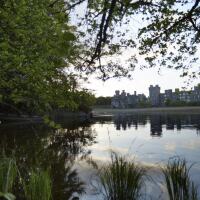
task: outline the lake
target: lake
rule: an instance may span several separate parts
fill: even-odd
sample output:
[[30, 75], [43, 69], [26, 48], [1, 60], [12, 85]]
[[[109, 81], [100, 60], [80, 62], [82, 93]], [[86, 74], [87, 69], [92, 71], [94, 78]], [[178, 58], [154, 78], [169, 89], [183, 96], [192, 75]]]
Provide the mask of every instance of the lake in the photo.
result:
[[[130, 115], [118, 114], [114, 116], [100, 117], [89, 120], [76, 121], [64, 119], [60, 119], [59, 122], [63, 128], [58, 130], [53, 130], [42, 124], [20, 123], [4, 123], [0, 124], [0, 144], [1, 151], [8, 155], [13, 155], [16, 157], [21, 169], [38, 167], [51, 169], [53, 182], [53, 199], [58, 200], [72, 199], [76, 196], [84, 200], [103, 199], [97, 176], [98, 172], [95, 168], [96, 165], [101, 166], [107, 164], [110, 160], [111, 150], [121, 155], [125, 155], [129, 160], [134, 160], [147, 167], [151, 167], [150, 174], [153, 180], [146, 189], [147, 196], [146, 199], [167, 199], [166, 195], [163, 188], [162, 179], [159, 169], [168, 162], [169, 159], [175, 156], [179, 156], [186, 159], [189, 165], [194, 164], [191, 170], [191, 175], [192, 179], [196, 184], [200, 184], [200, 114], [164, 114], [138, 114]], [[155, 195], [154, 191], [158, 191]]]

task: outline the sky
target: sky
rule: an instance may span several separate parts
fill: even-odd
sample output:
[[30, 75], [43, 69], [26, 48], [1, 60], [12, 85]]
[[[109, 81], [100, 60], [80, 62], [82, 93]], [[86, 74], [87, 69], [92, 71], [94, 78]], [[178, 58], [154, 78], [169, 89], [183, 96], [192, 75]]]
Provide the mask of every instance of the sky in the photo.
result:
[[[82, 86], [90, 90], [94, 93], [96, 97], [103, 96], [113, 96], [116, 90], [120, 90], [120, 91], [124, 90], [128, 93], [133, 94], [135, 90], [139, 94], [144, 94], [149, 97], [149, 85], [159, 85], [162, 93], [164, 90], [169, 89], [175, 90], [175, 88], [179, 88], [181, 90], [185, 89], [188, 90], [192, 89], [196, 84], [200, 83], [200, 79], [195, 79], [191, 80], [187, 77], [181, 77], [182, 72], [183, 73], [182, 69], [178, 70], [170, 69], [165, 66], [159, 66], [151, 68], [145, 68], [141, 70], [140, 67], [144, 62], [144, 58], [134, 49], [128, 49], [121, 54], [123, 55], [118, 56], [119, 61], [122, 65], [126, 65], [126, 61], [133, 52], [137, 55], [138, 61], [136, 65], [135, 70], [131, 73], [132, 77], [131, 79], [125, 78], [118, 79], [114, 78], [108, 80], [104, 82], [95, 78], [95, 74], [89, 77], [88, 83], [82, 83]], [[199, 69], [199, 65], [195, 65], [193, 69]], [[106, 64], [106, 60], [102, 61]]]
[[87, 83], [83, 84], [83, 86], [91, 90], [92, 90], [96, 97], [97, 96], [113, 96], [115, 92], [115, 90], [124, 90], [132, 95], [135, 91], [139, 94], [143, 93], [148, 96], [149, 92], [148, 91], [149, 86], [158, 84], [161, 88], [161, 92], [164, 92], [165, 89], [173, 89], [178, 88], [182, 89], [184, 87], [188, 87], [185, 89], [189, 89], [200, 82], [200, 80], [198, 79], [189, 82], [189, 86], [187, 86], [188, 78], [186, 78], [180, 77], [181, 71], [170, 69], [162, 69], [159, 73], [157, 68], [145, 69], [141, 70], [136, 68], [136, 69], [132, 74], [132, 80], [126, 79], [128, 78], [116, 79], [111, 79], [104, 82], [101, 80], [97, 80], [96, 78], [92, 77], [89, 78], [89, 83]]
[[[89, 82], [81, 83], [81, 87], [84, 87], [90, 90], [97, 96], [113, 96], [116, 90], [124, 90], [132, 95], [135, 91], [140, 94], [143, 93], [148, 96], [148, 89], [150, 85], [156, 85], [158, 84], [161, 88], [161, 92], [167, 89], [174, 89], [176, 88], [183, 89], [184, 86], [186, 89], [190, 89], [199, 83], [200, 83], [200, 79], [194, 80], [189, 82], [189, 86], [187, 86], [188, 78], [184, 78], [180, 77], [183, 72], [173, 69], [162, 68], [158, 73], [158, 67], [156, 68], [145, 69], [141, 70], [138, 65], [133, 73], [132, 71], [132, 79], [130, 80], [126, 78], [116, 79], [110, 79], [105, 82], [101, 80], [97, 80], [94, 76], [89, 76]], [[141, 28], [141, 23], [145, 27], [145, 23], [142, 19], [140, 15], [137, 15], [137, 18], [133, 18], [129, 25], [129, 29], [131, 30], [131, 35], [128, 35], [133, 38], [137, 38], [137, 32], [138, 28]], [[83, 17], [86, 10], [86, 4], [83, 4], [75, 10], [72, 16], [72, 24], [76, 24], [76, 14]], [[133, 52], [128, 50], [130, 52], [125, 52], [123, 56], [120, 58], [122, 64], [128, 58], [125, 58]], [[190, 4], [183, 8], [187, 9], [191, 7], [191, 6]], [[134, 52], [135, 53], [138, 55], [138, 52]], [[143, 58], [138, 58], [141, 60]]]

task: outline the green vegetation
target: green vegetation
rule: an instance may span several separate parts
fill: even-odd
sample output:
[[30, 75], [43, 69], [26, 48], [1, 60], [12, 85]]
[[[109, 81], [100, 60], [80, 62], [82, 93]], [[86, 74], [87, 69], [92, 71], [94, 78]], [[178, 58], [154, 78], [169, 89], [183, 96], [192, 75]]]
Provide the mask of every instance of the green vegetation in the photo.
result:
[[[147, 169], [140, 165], [135, 163], [135, 161], [129, 161], [124, 157], [120, 156], [115, 153], [111, 153], [111, 163], [99, 170], [100, 181], [103, 188], [102, 192], [103, 192], [107, 200], [125, 200], [123, 199], [138, 200], [143, 198], [142, 191], [145, 186], [145, 178], [149, 177]], [[11, 200], [15, 200], [15, 195], [19, 195], [16, 191], [19, 192], [19, 188], [15, 189], [21, 184], [20, 194], [20, 198], [28, 200], [50, 200], [54, 198], [52, 194], [52, 180], [50, 175], [50, 171], [46, 171], [36, 167], [35, 170], [27, 171], [26, 176], [23, 176], [21, 172], [16, 163], [15, 159], [6, 157], [0, 158], [0, 198]], [[198, 195], [197, 188], [191, 179], [190, 174], [190, 170], [192, 166], [188, 167], [185, 159], [178, 158], [174, 158], [169, 160], [168, 164], [164, 167], [162, 169], [167, 190], [170, 200], [198, 200]], [[70, 172], [68, 178], [70, 179], [73, 177], [75, 172]], [[66, 191], [70, 190], [71, 185], [66, 185], [65, 189]], [[83, 192], [81, 188], [79, 192], [80, 194]], [[70, 192], [70, 196], [64, 196], [70, 198], [72, 194]], [[74, 186], [78, 186], [74, 181]], [[56, 197], [60, 197], [58, 192]], [[84, 184], [80, 183], [82, 188]], [[77, 190], [77, 187], [72, 192]]]
[[68, 128], [62, 129], [52, 129], [43, 124], [34, 124], [31, 126], [27, 123], [27, 129], [23, 129], [24, 131], [22, 135], [16, 134], [7, 134], [2, 132], [0, 144], [0, 152], [5, 152], [6, 157], [15, 158], [17, 165], [18, 171], [13, 190], [10, 192], [15, 195], [18, 200], [25, 200], [25, 186], [30, 185], [31, 173], [41, 174], [44, 172], [48, 172], [50, 177], [52, 188], [52, 199], [73, 199], [74, 196], [81, 196], [85, 190], [85, 184], [79, 177], [78, 171], [74, 167], [74, 163], [81, 157], [82, 159], [88, 157], [90, 153], [87, 147], [92, 145], [95, 141], [96, 135], [88, 124], [89, 122], [82, 124], [81, 127], [76, 124], [77, 122], [72, 119], [71, 123], [67, 120]]
[[[105, 196], [107, 200], [122, 200], [126, 199], [137, 200], [142, 198], [141, 189], [145, 187], [145, 179], [144, 179], [147, 175], [148, 171], [142, 166], [129, 161], [128, 162], [126, 158], [113, 153], [111, 157], [111, 163], [101, 169], [100, 174], [100, 180], [103, 187], [103, 191]], [[169, 200], [198, 200], [198, 195], [197, 188], [191, 179], [190, 174], [190, 170], [192, 166], [188, 167], [185, 159], [178, 158], [170, 159], [167, 165], [161, 169], [163, 174], [167, 190], [169, 196]]]
[[[22, 197], [28, 200], [50, 200], [51, 198], [51, 191], [52, 189], [50, 176], [48, 172], [46, 171], [39, 170], [36, 172], [33, 171], [29, 173], [29, 177], [22, 177], [16, 162], [14, 158], [11, 158], [3, 156], [0, 160], [0, 198], [1, 198], [9, 200], [15, 200], [15, 195], [16, 187], [22, 188], [21, 189], [25, 192], [21, 191], [21, 199]], [[26, 194], [23, 196], [22, 194]]]
[[[111, 77], [130, 76], [133, 70], [140, 65], [142, 69], [156, 66], [161, 67], [166, 67], [183, 70], [182, 76], [187, 76], [192, 79], [199, 76], [199, 69], [195, 67], [199, 59], [198, 52], [200, 41], [200, 27], [198, 22], [199, 16], [200, 0], [191, 1], [185, 0], [137, 0], [133, 1], [129, 0], [100, 0], [96, 1], [88, 0], [72, 0], [66, 5], [69, 10], [79, 6], [82, 3], [88, 7], [85, 10], [85, 21], [82, 16], [79, 25], [83, 26], [87, 36], [85, 39], [85, 46], [90, 47], [87, 59], [89, 63], [99, 63], [88, 69], [89, 71], [98, 71], [97, 76], [105, 80]], [[103, 65], [101, 61], [104, 57], [108, 62]], [[122, 57], [118, 59], [113, 59], [114, 54]], [[145, 59], [141, 63], [141, 58], [138, 54], [138, 50], [140, 55]], [[126, 65], [124, 61], [128, 61]], [[81, 16], [84, 14], [81, 11]]]
[[141, 166], [138, 165], [133, 162], [128, 161], [123, 157], [121, 157], [116, 154], [112, 154], [111, 159], [112, 157], [111, 163], [100, 171], [100, 180], [102, 184], [105, 195], [107, 200], [122, 200], [129, 199], [134, 200], [138, 199], [141, 195], [141, 189], [144, 185], [144, 178], [146, 174], [146, 170]]
[[91, 106], [95, 104], [95, 96], [91, 93], [87, 91], [80, 91], [76, 93], [76, 96], [75, 101], [78, 106], [78, 110], [81, 111], [86, 112], [86, 113], [90, 111], [91, 111]]
[[101, 97], [96, 97], [95, 105], [100, 106], [106, 106], [104, 105], [110, 106], [111, 105], [111, 101], [112, 97], [107, 97], [99, 96]]
[[12, 193], [14, 187], [14, 183], [17, 176], [17, 168], [15, 160], [11, 158], [6, 158], [8, 157], [2, 156], [4, 157], [0, 159], [0, 198], [3, 198], [9, 200], [14, 200], [15, 198], [15, 197]]
[[151, 104], [149, 100], [147, 99], [145, 100], [139, 101], [136, 107], [139, 108], [146, 108], [151, 107]]
[[191, 180], [189, 172], [191, 167], [187, 168], [187, 163], [185, 159], [176, 158], [174, 159], [169, 161], [166, 167], [162, 168], [164, 169], [162, 170], [164, 175], [168, 193], [169, 195], [169, 199], [172, 200], [198, 200], [197, 192], [197, 188]]
[[38, 171], [36, 172], [32, 171], [30, 176], [29, 181], [28, 183], [24, 185], [25, 195], [26, 199], [29, 200], [39, 200], [37, 199], [44, 200], [50, 200], [52, 196], [51, 191], [52, 190], [51, 185], [51, 180], [48, 172], [46, 171]]
[[167, 99], [165, 103], [165, 106], [176, 107], [192, 106], [200, 106], [200, 102], [188, 102], [179, 100], [177, 101], [173, 101], [169, 99]]
[[[136, 52], [142, 54], [145, 58], [144, 66], [154, 66], [157, 64], [177, 69], [183, 68], [184, 74], [194, 78], [198, 73], [192, 72], [191, 76], [188, 75], [188, 67], [198, 60], [198, 56], [195, 56], [199, 45], [199, 28], [197, 24], [199, 4], [198, 0], [193, 3], [182, 0], [178, 2], [174, 0], [168, 1], [140, 1], [100, 0], [96, 2], [89, 0], [71, 0], [67, 1], [61, 0], [20, 0], [16, 1], [10, 0], [1, 0], [0, 5], [0, 67], [0, 108], [4, 113], [12, 112], [20, 114], [24, 113], [29, 114], [43, 114], [56, 109], [77, 110], [89, 111], [90, 106], [94, 104], [94, 96], [89, 92], [79, 86], [80, 79], [86, 80], [90, 74], [94, 73], [101, 79], [106, 80], [112, 77], [119, 77], [123, 76], [130, 77], [137, 63], [137, 56], [131, 54], [127, 61], [129, 64], [125, 65], [120, 63], [118, 59], [113, 59], [112, 55], [118, 55], [122, 53], [124, 49], [131, 48], [137, 48]], [[137, 32], [138, 34], [134, 41], [131, 34], [129, 33], [131, 20], [135, 18], [138, 19], [138, 14], [145, 23], [138, 28]], [[78, 8], [82, 3], [86, 5], [86, 10], [85, 17], [76, 18], [73, 12], [71, 12], [74, 8]], [[97, 105], [108, 104], [110, 99], [99, 99], [97, 101]], [[71, 26], [70, 15], [72, 13], [75, 22], [78, 26]], [[106, 64], [102, 64], [101, 59], [103, 56], [106, 60]]]
[[78, 56], [81, 50], [81, 45], [77, 46], [77, 39], [75, 27], [69, 25], [69, 15], [61, 11], [65, 8], [64, 0], [59, 1], [53, 4], [52, 0], [21, 0], [17, 1], [9, 0], [2, 0], [0, 3], [0, 50], [1, 54], [0, 59], [0, 104], [1, 112], [14, 112], [20, 114], [24, 113], [33, 114], [42, 114], [58, 108], [62, 108], [70, 110], [76, 110], [82, 107], [87, 107], [91, 105], [93, 97], [91, 93], [78, 87], [78, 81], [81, 77], [69, 72], [69, 68], [78, 62]]

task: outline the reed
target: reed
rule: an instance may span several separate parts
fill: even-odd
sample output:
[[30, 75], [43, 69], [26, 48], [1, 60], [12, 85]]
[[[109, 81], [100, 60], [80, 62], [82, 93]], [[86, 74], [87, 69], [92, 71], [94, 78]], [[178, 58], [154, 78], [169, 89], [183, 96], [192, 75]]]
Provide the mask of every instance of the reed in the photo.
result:
[[111, 157], [111, 163], [109, 164], [100, 171], [100, 180], [103, 187], [103, 192], [107, 200], [134, 200], [138, 199], [141, 195], [141, 189], [144, 185], [144, 178], [146, 175], [146, 171], [143, 167], [138, 165], [133, 162], [127, 161], [128, 160], [124, 157], [116, 155], [118, 154], [113, 153]]
[[194, 184], [190, 177], [190, 170], [192, 166], [187, 167], [187, 163], [185, 159], [182, 159], [178, 157], [179, 158], [174, 158], [169, 160], [167, 166], [162, 169], [164, 176], [167, 189], [169, 197], [170, 200], [198, 200], [197, 188]]
[[47, 172], [49, 171], [32, 171], [28, 183], [25, 183], [24, 186], [25, 196], [27, 200], [48, 200], [52, 199], [52, 185], [49, 173]]
[[10, 158], [3, 156], [0, 160], [0, 197], [3, 199], [11, 200], [15, 199], [15, 197], [12, 193], [12, 192], [17, 175], [17, 168], [15, 159], [11, 158]]

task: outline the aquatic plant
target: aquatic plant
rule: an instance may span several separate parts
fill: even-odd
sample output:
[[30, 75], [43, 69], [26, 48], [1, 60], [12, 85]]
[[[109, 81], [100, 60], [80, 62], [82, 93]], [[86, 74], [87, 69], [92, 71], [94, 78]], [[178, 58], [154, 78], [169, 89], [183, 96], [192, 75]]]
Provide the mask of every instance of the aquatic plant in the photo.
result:
[[30, 177], [29, 181], [26, 183], [24, 183], [25, 196], [27, 200], [49, 200], [52, 198], [51, 181], [50, 176], [48, 172], [49, 171], [32, 171]]
[[11, 158], [10, 158], [3, 156], [0, 160], [0, 197], [4, 199], [10, 200], [14, 200], [15, 198], [15, 197], [12, 193], [12, 192], [14, 185], [15, 180], [17, 176], [17, 168], [15, 159]]
[[196, 200], [198, 199], [197, 188], [191, 179], [190, 174], [191, 173], [189, 173], [192, 166], [187, 167], [187, 163], [185, 159], [182, 159], [178, 157], [171, 159], [168, 162], [167, 166], [162, 169], [162, 171], [164, 175], [166, 185], [169, 197], [170, 200]]
[[133, 162], [129, 161], [124, 157], [118, 155], [114, 153], [112, 153], [111, 158], [111, 163], [109, 164], [105, 167], [100, 170], [100, 180], [103, 187], [103, 192], [107, 200], [134, 200], [138, 199], [141, 195], [141, 189], [144, 185], [144, 178], [146, 175], [146, 170], [141, 166], [137, 164], [133, 161]]

